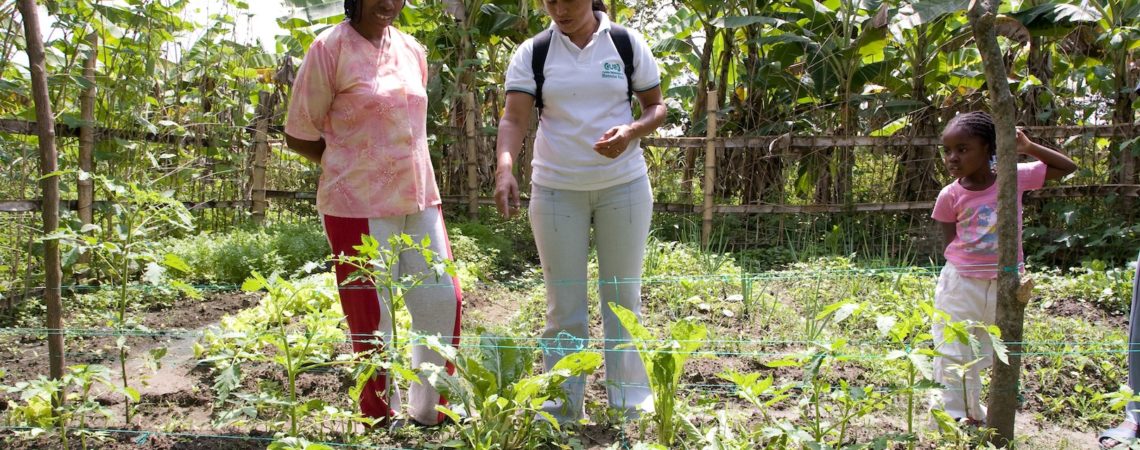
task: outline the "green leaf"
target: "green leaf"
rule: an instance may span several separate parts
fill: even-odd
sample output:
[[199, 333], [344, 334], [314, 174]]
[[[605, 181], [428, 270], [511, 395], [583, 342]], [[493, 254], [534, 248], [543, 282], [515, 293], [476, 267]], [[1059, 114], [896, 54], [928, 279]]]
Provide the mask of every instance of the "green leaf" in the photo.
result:
[[919, 0], [900, 7], [896, 17], [896, 24], [902, 28], [907, 29], [914, 28], [927, 23], [932, 22], [946, 15], [965, 13], [970, 0]]
[[552, 368], [553, 371], [564, 370], [569, 371], [572, 376], [577, 376], [587, 374], [597, 370], [601, 366], [603, 358], [601, 354], [594, 352], [583, 351], [567, 355], [560, 359]]
[[646, 341], [654, 340], [652, 334], [641, 324], [639, 318], [631, 311], [612, 301], [609, 305], [614, 314], [617, 316], [621, 324], [630, 332], [631, 336], [635, 339]]
[[126, 387], [122, 389], [126, 396], [131, 399], [132, 402], [138, 402], [141, 397], [140, 393], [134, 388], [130, 387]]
[[458, 424], [463, 423], [461, 416], [457, 413], [451, 409], [445, 406], [441, 405], [436, 405], [435, 410], [442, 413], [454, 422]]
[[756, 24], [760, 24], [767, 25], [771, 27], [778, 27], [788, 22], [777, 18], [759, 16], [728, 16], [726, 17], [716, 17], [711, 23], [716, 27], [729, 29], [748, 26]]
[[171, 268], [187, 274], [192, 272], [192, 270], [188, 264], [178, 255], [174, 253], [166, 253], [164, 256], [163, 264], [169, 268]]

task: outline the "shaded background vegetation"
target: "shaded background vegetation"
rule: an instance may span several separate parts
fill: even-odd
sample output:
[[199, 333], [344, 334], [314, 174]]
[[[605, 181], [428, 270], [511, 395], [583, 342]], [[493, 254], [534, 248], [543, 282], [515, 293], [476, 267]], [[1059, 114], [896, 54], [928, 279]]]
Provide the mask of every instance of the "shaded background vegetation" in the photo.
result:
[[[980, 60], [963, 13], [965, 0], [893, 1], [671, 1], [609, 2], [613, 15], [646, 35], [660, 61], [671, 116], [665, 135], [704, 136], [706, 91], [717, 92], [719, 136], [934, 136], [955, 112], [986, 108]], [[51, 95], [59, 123], [74, 127], [84, 124], [77, 99], [85, 88], [97, 88], [93, 124], [108, 129], [151, 133], [174, 142], [164, 144], [103, 136], [96, 144], [94, 173], [120, 183], [133, 183], [190, 203], [250, 199], [254, 123], [261, 100], [273, 98], [270, 122], [279, 125], [291, 77], [307, 46], [321, 30], [341, 20], [339, 1], [285, 0], [291, 13], [277, 20], [282, 29], [271, 51], [237, 38], [256, 4], [233, 0], [217, 3], [203, 22], [187, 19], [195, 4], [186, 0], [130, 1], [59, 0], [43, 2], [52, 22], [47, 40]], [[1016, 1], [1003, 6], [1001, 37], [1022, 124], [1032, 126], [1129, 125], [1116, 136], [1075, 131], [1040, 139], [1073, 155], [1082, 168], [1065, 185], [1136, 185], [1140, 150], [1135, 133], [1137, 94], [1140, 2], [1133, 0]], [[426, 45], [431, 63], [431, 147], [441, 187], [447, 195], [465, 194], [461, 93], [476, 93], [475, 121], [481, 135], [492, 136], [503, 102], [502, 77], [514, 47], [548, 24], [538, 2], [530, 0], [411, 1], [399, 24]], [[748, 205], [840, 205], [931, 200], [947, 179], [933, 145], [796, 149], [773, 144], [760, 148], [720, 148], [715, 195], [721, 203]], [[937, 262], [939, 243], [924, 208], [900, 212], [726, 215], [718, 217], [718, 243], [758, 264], [778, 264], [803, 256], [853, 254], [888, 264]], [[1030, 200], [1026, 215], [1026, 249], [1033, 262], [1065, 268], [1094, 258], [1117, 264], [1131, 257], [1140, 243], [1133, 198], [1109, 189], [1108, 194]], [[0, 1], [0, 119], [33, 120], [20, 20], [13, 0]], [[0, 238], [2, 292], [35, 282], [37, 217], [29, 213], [0, 214], [5, 233]], [[646, 150], [659, 203], [693, 203], [701, 190], [685, 182], [699, 172], [702, 156], [691, 150], [652, 146]], [[0, 131], [1, 200], [37, 199], [35, 137]], [[274, 138], [267, 177], [271, 191], [314, 191], [318, 170], [288, 153]], [[245, 208], [200, 208], [192, 208], [198, 231], [220, 231], [249, 222]], [[271, 205], [270, 222], [310, 221], [314, 211], [310, 201], [276, 201]], [[482, 194], [489, 194], [492, 145], [485, 137], [480, 151]], [[61, 168], [78, 167], [77, 138], [61, 138]], [[661, 233], [677, 235], [692, 218], [660, 216]], [[108, 240], [116, 216], [104, 204], [95, 216]], [[72, 171], [63, 182], [64, 198], [75, 199], [78, 174]], [[95, 52], [95, 77], [83, 76], [84, 60]], [[116, 198], [99, 184], [95, 199]], [[64, 220], [78, 230], [78, 221], [72, 215]]]

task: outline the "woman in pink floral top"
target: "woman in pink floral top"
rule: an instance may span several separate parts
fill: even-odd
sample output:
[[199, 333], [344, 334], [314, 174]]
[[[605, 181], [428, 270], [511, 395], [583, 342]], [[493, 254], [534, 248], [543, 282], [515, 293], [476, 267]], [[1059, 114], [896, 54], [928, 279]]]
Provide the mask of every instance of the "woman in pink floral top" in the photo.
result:
[[[352, 255], [366, 233], [386, 245], [389, 236], [407, 233], [417, 241], [429, 237], [431, 251], [452, 258], [440, 207], [440, 198], [427, 148], [426, 125], [428, 71], [423, 47], [412, 37], [391, 26], [404, 6], [403, 0], [345, 0], [346, 21], [326, 30], [312, 43], [295, 79], [285, 130], [288, 147], [322, 167], [316, 203], [334, 254]], [[401, 255], [398, 268], [393, 268], [394, 275], [419, 274], [427, 275], [422, 285], [405, 293], [405, 303], [411, 315], [413, 331], [422, 335], [439, 335], [457, 345], [460, 326], [461, 294], [457, 279], [435, 276], [421, 256], [409, 252]], [[354, 268], [339, 264], [336, 268], [341, 302], [357, 352], [372, 350], [375, 332], [386, 338], [391, 335], [392, 315], [382, 298], [384, 293], [362, 282], [344, 283]], [[397, 390], [390, 400], [383, 397], [388, 377], [381, 372], [368, 384], [360, 399], [362, 412], [371, 417], [387, 419], [399, 411], [400, 397]], [[433, 408], [445, 401], [427, 383], [413, 383], [409, 389], [410, 417], [419, 424], [436, 424], [444, 417]], [[413, 367], [428, 362], [444, 366], [444, 358], [422, 346], [413, 348]]]

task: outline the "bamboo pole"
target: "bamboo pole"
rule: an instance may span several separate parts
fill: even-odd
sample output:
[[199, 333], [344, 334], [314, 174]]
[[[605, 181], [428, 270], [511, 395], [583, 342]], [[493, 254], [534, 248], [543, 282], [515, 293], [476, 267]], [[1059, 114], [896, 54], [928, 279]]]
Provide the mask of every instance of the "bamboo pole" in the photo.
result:
[[1015, 126], [1015, 101], [1009, 88], [1002, 53], [998, 44], [994, 24], [1000, 2], [993, 0], [981, 0], [973, 3], [968, 15], [981, 56], [989, 90], [989, 99], [995, 123], [998, 165], [998, 265], [1003, 269], [998, 272], [996, 316], [995, 322], [1008, 349], [1007, 362], [994, 361], [988, 402], [987, 426], [998, 431], [989, 439], [992, 443], [1002, 448], [1014, 442], [1016, 413], [1019, 405], [1021, 360], [1025, 305], [1017, 295], [1020, 285], [1018, 257], [1019, 241], [1019, 220], [1016, 165], [1017, 161]]
[[706, 100], [707, 125], [703, 189], [704, 199], [701, 241], [704, 249], [708, 249], [711, 236], [714, 204], [714, 196], [716, 176], [716, 145], [715, 140], [717, 133], [717, 90], [709, 90]]
[[[94, 148], [96, 144], [94, 111], [96, 94], [96, 66], [98, 54], [98, 34], [93, 32], [86, 37], [90, 48], [84, 64], [84, 76], [90, 84], [81, 94], [80, 103], [82, 122], [80, 129], [78, 161], [81, 174], [78, 178], [78, 215], [81, 223], [84, 228], [93, 223], [94, 180], [90, 176], [94, 171]], [[79, 258], [78, 262], [83, 265], [89, 264], [91, 257], [90, 253], [84, 252]]]
[[264, 221], [267, 207], [266, 194], [266, 178], [265, 174], [269, 156], [268, 132], [269, 124], [275, 108], [276, 98], [272, 93], [265, 91], [259, 92], [258, 116], [254, 132], [254, 150], [251, 180], [251, 214], [254, 224], [261, 225]]
[[[55, 142], [54, 119], [47, 86], [45, 55], [37, 7], [34, 0], [19, 0], [18, 5], [23, 18], [34, 102], [38, 126], [39, 147], [41, 155], [42, 216], [45, 235], [52, 235], [57, 231], [59, 220], [59, 176], [54, 174], [58, 169], [58, 157]], [[64, 345], [61, 323], [62, 307], [60, 293], [62, 274], [58, 239], [45, 239], [43, 243], [45, 283], [44, 300], [47, 308], [48, 350], [50, 378], [62, 379], [64, 364]]]
[[469, 218], [476, 219], [478, 215], [479, 199], [479, 187], [477, 166], [478, 164], [478, 157], [475, 127], [475, 96], [473, 92], [468, 92], [464, 94], [464, 102], [465, 112], [464, 121], [467, 165], [468, 213]]

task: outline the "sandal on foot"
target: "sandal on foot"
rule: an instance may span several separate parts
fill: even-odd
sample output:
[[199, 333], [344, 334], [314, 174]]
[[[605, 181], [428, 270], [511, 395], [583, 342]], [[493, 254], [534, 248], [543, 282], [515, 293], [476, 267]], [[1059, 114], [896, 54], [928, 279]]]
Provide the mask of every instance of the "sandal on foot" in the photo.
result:
[[1115, 448], [1122, 445], [1128, 445], [1136, 440], [1138, 431], [1139, 425], [1130, 421], [1125, 421], [1116, 427], [1104, 431], [1098, 438], [1099, 445], [1103, 449], [1108, 449]]
[[981, 419], [975, 419], [967, 417], [955, 419], [958, 424], [964, 426], [968, 426], [976, 428], [981, 428], [985, 427], [985, 422]]

